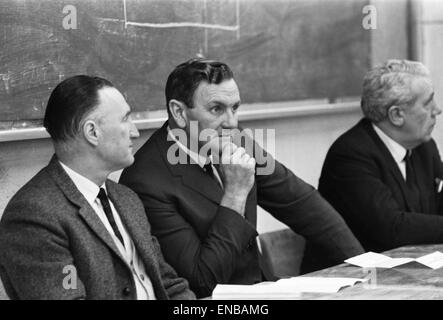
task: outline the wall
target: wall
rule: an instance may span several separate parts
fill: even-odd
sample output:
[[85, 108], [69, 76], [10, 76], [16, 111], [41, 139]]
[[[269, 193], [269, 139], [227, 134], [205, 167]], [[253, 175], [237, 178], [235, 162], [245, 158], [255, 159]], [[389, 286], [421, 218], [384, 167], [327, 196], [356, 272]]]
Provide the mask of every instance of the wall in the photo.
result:
[[[423, 0], [418, 2], [419, 6], [417, 21], [416, 20], [419, 36], [419, 46], [421, 49], [418, 54], [417, 58], [425, 64], [430, 70], [435, 92], [435, 100], [440, 107], [443, 108], [443, 62], [442, 58], [443, 46], [443, 5], [441, 1], [433, 0]], [[433, 133], [433, 135], [438, 145], [440, 152], [443, 150], [443, 119], [441, 114]]]
[[371, 33], [371, 65], [374, 66], [390, 58], [403, 59], [408, 58], [408, 54], [410, 45], [408, 31], [408, 0], [372, 0], [371, 3], [376, 9], [376, 29], [368, 31]]

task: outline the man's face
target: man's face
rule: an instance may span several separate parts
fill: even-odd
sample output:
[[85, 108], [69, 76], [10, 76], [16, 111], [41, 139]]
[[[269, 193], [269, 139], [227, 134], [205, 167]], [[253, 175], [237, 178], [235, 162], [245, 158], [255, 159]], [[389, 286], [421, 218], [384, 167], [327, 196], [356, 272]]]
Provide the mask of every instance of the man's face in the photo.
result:
[[411, 82], [411, 91], [416, 98], [414, 104], [410, 106], [406, 106], [404, 109], [404, 117], [405, 121], [402, 130], [404, 141], [413, 148], [424, 142], [431, 140], [431, 134], [436, 123], [436, 116], [441, 113], [441, 109], [436, 104], [434, 100], [434, 93], [432, 84], [429, 78], [421, 77], [416, 77]]
[[108, 164], [110, 170], [115, 171], [126, 167], [132, 164], [134, 160], [132, 153], [132, 139], [138, 137], [139, 133], [131, 119], [131, 111], [129, 106], [122, 95], [116, 88], [106, 87], [99, 90], [98, 94], [99, 98], [99, 104], [96, 110], [97, 114], [99, 131], [98, 152], [103, 161]]
[[[222, 146], [222, 142], [230, 141], [226, 137], [222, 140], [222, 129], [224, 133], [229, 132], [229, 129], [236, 129], [238, 124], [238, 118], [237, 111], [240, 105], [240, 97], [239, 90], [235, 81], [232, 79], [223, 81], [219, 84], [210, 84], [206, 82], [201, 82], [194, 93], [193, 102], [193, 108], [186, 108], [187, 120], [187, 128], [190, 140], [199, 142], [199, 147], [208, 142], [215, 147], [211, 150], [218, 150]], [[206, 141], [199, 141], [197, 136], [206, 129], [212, 129], [213, 133], [209, 138], [205, 137]], [[198, 121], [198, 134], [193, 130], [189, 130], [191, 121]]]

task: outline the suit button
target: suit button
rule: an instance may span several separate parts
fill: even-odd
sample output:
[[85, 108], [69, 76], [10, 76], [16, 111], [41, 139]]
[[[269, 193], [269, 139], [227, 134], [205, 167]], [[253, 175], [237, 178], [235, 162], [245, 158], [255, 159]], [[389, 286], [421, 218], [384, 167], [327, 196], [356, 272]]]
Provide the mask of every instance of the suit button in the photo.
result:
[[140, 274], [140, 278], [143, 282], [145, 279], [145, 278], [143, 274]]
[[131, 289], [129, 287], [125, 287], [122, 292], [123, 292], [124, 297], [125, 296], [129, 296], [131, 292]]

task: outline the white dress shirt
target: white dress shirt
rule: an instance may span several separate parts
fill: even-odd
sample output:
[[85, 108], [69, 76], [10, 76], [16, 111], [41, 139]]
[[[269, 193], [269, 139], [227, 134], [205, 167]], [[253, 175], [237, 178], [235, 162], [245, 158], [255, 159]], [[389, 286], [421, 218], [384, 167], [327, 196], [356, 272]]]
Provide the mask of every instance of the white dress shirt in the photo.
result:
[[208, 158], [201, 155], [189, 149], [185, 146], [178, 140], [176, 138], [169, 127], [169, 125], [167, 128], [168, 134], [171, 139], [176, 142], [179, 147], [180, 148], [187, 154], [189, 155], [192, 160], [198, 164], [204, 171], [204, 166], [209, 162], [211, 165], [214, 174], [219, 184], [222, 188], [223, 190], [223, 184], [220, 176], [213, 164], [212, 158], [212, 154]]
[[374, 124], [372, 124], [373, 127], [375, 131], [380, 138], [386, 146], [390, 152], [400, 170], [403, 177], [406, 181], [406, 168], [405, 157], [407, 153], [407, 149], [406, 149], [387, 135], [379, 128]]
[[[133, 275], [134, 282], [136, 286], [137, 300], [154, 300], [156, 299], [152, 284], [145, 270], [144, 264], [140, 259], [133, 242], [121, 220], [118, 213], [109, 197], [110, 206], [117, 226], [122, 236], [124, 243], [124, 247], [116, 236], [107, 218], [100, 201], [97, 197], [100, 189], [95, 183], [76, 172], [61, 162], [59, 161], [61, 165], [68, 175], [72, 180], [80, 192], [91, 206], [113, 239], [119, 251], [124, 258]], [[107, 192], [105, 184], [101, 186]]]

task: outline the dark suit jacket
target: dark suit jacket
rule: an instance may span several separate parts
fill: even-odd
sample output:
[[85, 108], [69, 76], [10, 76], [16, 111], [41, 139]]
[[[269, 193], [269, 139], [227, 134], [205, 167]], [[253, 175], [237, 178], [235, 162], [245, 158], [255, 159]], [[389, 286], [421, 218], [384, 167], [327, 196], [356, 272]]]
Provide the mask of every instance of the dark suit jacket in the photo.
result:
[[442, 178], [442, 163], [435, 142], [432, 140], [419, 146], [413, 150], [412, 157], [418, 181], [422, 212], [412, 212], [411, 207], [411, 197], [409, 197], [404, 178], [389, 151], [372, 127], [371, 122], [363, 118], [359, 123], [337, 139], [328, 152], [323, 167], [319, 185], [319, 191], [342, 215], [350, 227], [366, 249], [374, 251], [383, 251], [399, 246], [411, 244], [438, 243], [443, 242], [443, 217], [439, 202], [441, 197], [436, 191], [436, 178]]
[[[131, 271], [121, 256], [110, 235], [91, 206], [79, 191], [54, 156], [48, 166], [43, 169], [18, 191], [8, 204], [0, 222], [0, 274], [9, 297], [14, 299], [136, 299], [136, 290]], [[106, 184], [108, 193], [132, 239], [153, 285], [157, 299], [183, 299], [195, 297], [188, 287], [187, 281], [177, 277], [176, 273], [164, 260], [156, 240], [150, 233], [150, 227], [145, 215], [143, 205], [135, 194], [127, 188], [107, 179]], [[72, 265], [76, 268], [78, 278], [77, 289], [65, 289], [63, 285], [64, 278], [73, 274], [64, 267]]]
[[[153, 234], [157, 236], [167, 261], [177, 270], [178, 274], [188, 279], [192, 290], [200, 297], [210, 295], [216, 284], [251, 284], [262, 280], [262, 274], [259, 264], [258, 248], [255, 241], [256, 233], [257, 203], [298, 233], [326, 247], [334, 263], [342, 262], [346, 258], [363, 252], [361, 246], [340, 217], [327, 202], [323, 200], [315, 189], [301, 180], [275, 160], [275, 171], [270, 175], [257, 175], [254, 186], [248, 196], [244, 218], [234, 211], [219, 205], [224, 192], [211, 177], [201, 169], [198, 164], [181, 164], [171, 165], [167, 159], [167, 150], [175, 143], [167, 140], [167, 123], [163, 127], [154, 133], [148, 141], [136, 152], [134, 164], [123, 171], [120, 182], [132, 188], [142, 200], [152, 225]], [[261, 148], [255, 144], [256, 154], [261, 153]]]

